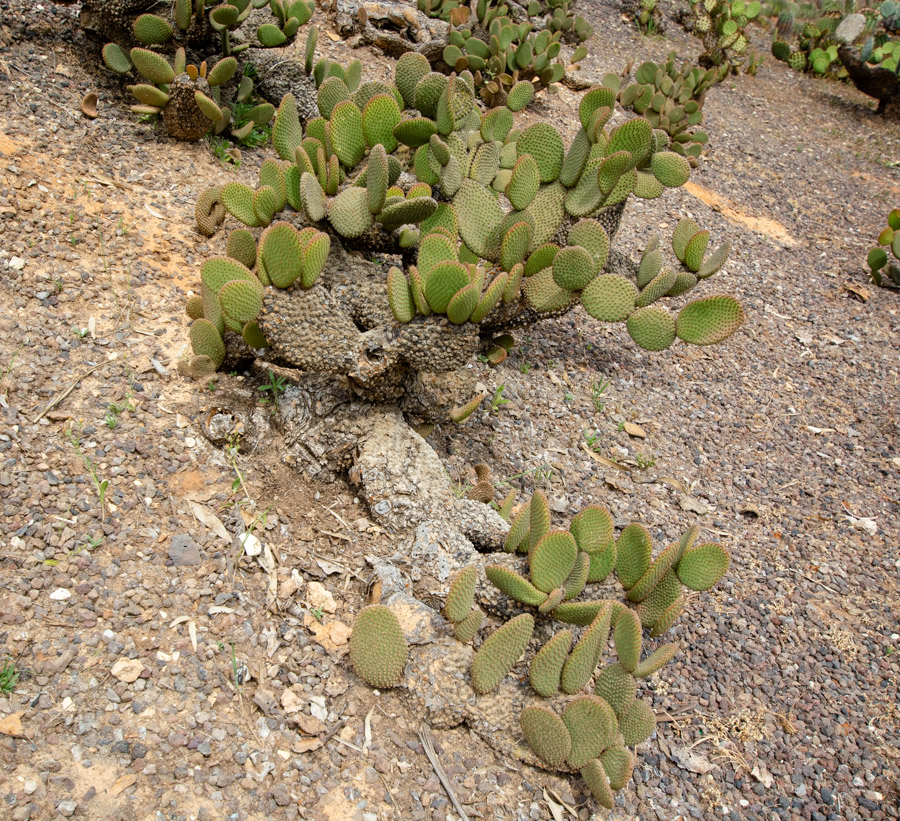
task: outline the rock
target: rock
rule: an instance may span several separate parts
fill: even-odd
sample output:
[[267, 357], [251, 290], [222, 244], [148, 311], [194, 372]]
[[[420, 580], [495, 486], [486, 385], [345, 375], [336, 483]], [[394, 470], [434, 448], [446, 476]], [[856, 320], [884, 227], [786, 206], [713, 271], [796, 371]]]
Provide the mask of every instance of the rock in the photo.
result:
[[58, 588], [49, 594], [49, 598], [54, 601], [64, 601], [71, 597], [71, 591], [64, 588]]
[[834, 33], [834, 37], [837, 41], [850, 45], [858, 38], [865, 28], [866, 24], [866, 20], [865, 16], [859, 13], [853, 13], [844, 18], [837, 27]]
[[70, 817], [74, 814], [78, 803], [70, 799], [66, 799], [58, 802], [56, 809], [63, 817]]
[[307, 584], [306, 595], [306, 602], [312, 608], [317, 608], [326, 613], [335, 614], [337, 607], [333, 595], [319, 582], [314, 581]]
[[168, 555], [172, 561], [173, 565], [177, 567], [186, 566], [193, 566], [201, 564], [201, 555], [199, 547], [189, 535], [185, 533], [175, 533], [172, 537], [168, 551]]
[[111, 668], [111, 674], [120, 681], [127, 683], [133, 683], [138, 679], [143, 671], [144, 667], [143, 663], [136, 659], [118, 659]]

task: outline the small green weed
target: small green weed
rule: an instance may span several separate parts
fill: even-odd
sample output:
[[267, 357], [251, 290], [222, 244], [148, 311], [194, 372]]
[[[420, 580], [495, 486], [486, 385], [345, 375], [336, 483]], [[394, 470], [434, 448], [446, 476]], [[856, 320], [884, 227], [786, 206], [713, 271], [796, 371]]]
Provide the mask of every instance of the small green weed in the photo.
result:
[[75, 426], [66, 429], [66, 436], [88, 472], [97, 493], [101, 509], [101, 522], [106, 520], [106, 494], [109, 484], [109, 480], [100, 478], [97, 467], [89, 455], [85, 453], [83, 447], [81, 427], [79, 423], [76, 430]]
[[505, 389], [505, 383], [498, 386], [495, 390], [491, 402], [491, 408], [490, 412], [493, 414], [497, 414], [502, 406], [509, 403], [510, 400], [503, 398], [503, 393]]
[[15, 663], [9, 658], [0, 669], [0, 693], [7, 695], [13, 692], [19, 679], [19, 674], [15, 667]]
[[519, 369], [523, 374], [527, 374], [531, 371], [533, 367], [530, 363], [524, 361], [519, 364]]
[[593, 405], [598, 413], [602, 413], [605, 408], [605, 403], [603, 399], [603, 395], [611, 383], [610, 379], [602, 379], [598, 380], [592, 380], [591, 385], [591, 396]]
[[636, 465], [638, 470], [647, 470], [656, 464], [656, 457], [649, 457], [639, 453], [635, 457]]
[[268, 372], [268, 381], [257, 388], [259, 392], [265, 394], [260, 400], [262, 404], [272, 401], [276, 410], [280, 409], [280, 397], [287, 389], [286, 377], [277, 376], [270, 369]]

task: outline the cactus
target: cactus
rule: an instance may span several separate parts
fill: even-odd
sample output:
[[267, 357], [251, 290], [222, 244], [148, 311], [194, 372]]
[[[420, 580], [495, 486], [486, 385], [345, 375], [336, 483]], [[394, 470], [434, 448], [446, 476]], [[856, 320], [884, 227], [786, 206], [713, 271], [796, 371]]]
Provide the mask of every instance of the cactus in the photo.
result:
[[361, 610], [354, 622], [349, 642], [350, 658], [356, 673], [373, 687], [382, 688], [391, 688], [400, 682], [408, 655], [408, 646], [396, 615], [388, 608], [382, 605], [372, 605]]
[[506, 623], [487, 638], [473, 658], [471, 671], [472, 685], [477, 693], [483, 694], [493, 691], [521, 657], [532, 635], [535, 619], [529, 614], [523, 613]]
[[900, 265], [894, 261], [889, 261], [888, 255], [884, 248], [888, 247], [894, 260], [900, 261], [900, 209], [893, 209], [887, 217], [887, 225], [879, 235], [877, 240], [878, 244], [868, 252], [867, 261], [872, 281], [879, 286], [885, 286], [900, 287]]
[[685, 20], [685, 27], [702, 41], [704, 50], [699, 59], [700, 65], [708, 68], [713, 66], [722, 68], [725, 74], [742, 70], [753, 75], [759, 64], [759, 56], [748, 52], [748, 40], [744, 30], [748, 23], [756, 19], [761, 12], [761, 4], [756, 0], [690, 0], [690, 13]]

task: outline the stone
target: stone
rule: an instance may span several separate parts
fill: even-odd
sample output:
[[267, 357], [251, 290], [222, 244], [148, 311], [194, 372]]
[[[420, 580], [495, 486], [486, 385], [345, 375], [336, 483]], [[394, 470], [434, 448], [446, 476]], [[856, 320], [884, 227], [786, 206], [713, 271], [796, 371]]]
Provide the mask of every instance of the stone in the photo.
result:
[[168, 550], [168, 555], [176, 567], [186, 566], [195, 566], [200, 564], [201, 560], [201, 555], [199, 547], [189, 535], [185, 533], [177, 533], [172, 536], [171, 543]]
[[834, 33], [835, 40], [851, 45], [858, 38], [865, 28], [866, 24], [866, 20], [865, 16], [859, 13], [853, 13], [844, 18], [837, 27]]
[[132, 683], [136, 681], [142, 673], [144, 666], [142, 662], [136, 659], [127, 659], [121, 658], [112, 665], [111, 674], [120, 681], [127, 683]]

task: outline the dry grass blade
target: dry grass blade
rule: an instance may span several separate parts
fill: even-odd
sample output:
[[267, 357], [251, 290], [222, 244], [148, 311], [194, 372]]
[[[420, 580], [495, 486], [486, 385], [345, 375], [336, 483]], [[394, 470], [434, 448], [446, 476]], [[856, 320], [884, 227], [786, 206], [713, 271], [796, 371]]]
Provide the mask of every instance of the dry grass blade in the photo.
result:
[[459, 802], [435, 751], [430, 731], [427, 726], [422, 725], [418, 733], [421, 742], [427, 757], [446, 792], [454, 808], [462, 821], [469, 821], [469, 818]]
[[614, 468], [627, 473], [632, 473], [632, 468], [614, 461], [597, 453], [582, 443], [581, 448], [594, 460], [606, 466]]
[[98, 364], [83, 373], [52, 399], [41, 413], [32, 420], [32, 424], [37, 424], [44, 416], [58, 405], [78, 386], [81, 381], [98, 369], [102, 365]]

